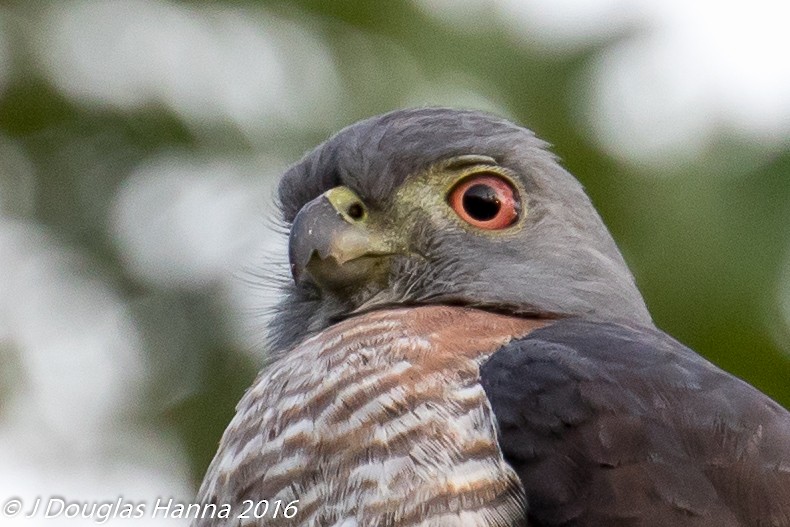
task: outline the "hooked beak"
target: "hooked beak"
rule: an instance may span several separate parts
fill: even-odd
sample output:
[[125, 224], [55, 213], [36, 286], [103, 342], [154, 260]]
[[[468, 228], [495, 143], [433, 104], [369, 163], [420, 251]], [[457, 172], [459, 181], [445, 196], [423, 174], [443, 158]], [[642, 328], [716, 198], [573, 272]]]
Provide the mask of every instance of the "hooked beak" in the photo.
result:
[[376, 280], [387, 280], [389, 259], [385, 258], [397, 252], [396, 247], [371, 225], [367, 208], [360, 198], [346, 186], [339, 186], [326, 192], [303, 207], [294, 219], [289, 239], [289, 257], [291, 272], [295, 282], [300, 284], [309, 279], [321, 288], [333, 290], [352, 289]]

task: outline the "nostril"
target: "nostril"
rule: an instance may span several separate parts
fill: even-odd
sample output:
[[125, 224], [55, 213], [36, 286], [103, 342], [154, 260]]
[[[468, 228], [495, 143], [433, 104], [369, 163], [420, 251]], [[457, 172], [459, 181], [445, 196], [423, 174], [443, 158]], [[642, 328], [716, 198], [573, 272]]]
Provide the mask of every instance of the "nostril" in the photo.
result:
[[365, 210], [361, 203], [353, 203], [348, 207], [346, 212], [349, 217], [354, 220], [362, 220], [365, 214]]

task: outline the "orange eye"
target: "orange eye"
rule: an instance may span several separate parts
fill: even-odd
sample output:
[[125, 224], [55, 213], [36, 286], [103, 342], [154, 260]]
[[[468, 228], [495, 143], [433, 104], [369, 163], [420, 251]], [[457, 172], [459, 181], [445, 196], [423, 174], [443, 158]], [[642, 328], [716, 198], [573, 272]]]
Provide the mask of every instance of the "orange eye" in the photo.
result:
[[465, 221], [475, 227], [488, 230], [497, 230], [505, 228], [513, 224], [518, 218], [520, 210], [520, 205], [513, 186], [503, 178], [489, 173], [476, 175], [462, 180], [450, 193], [448, 201], [453, 210]]

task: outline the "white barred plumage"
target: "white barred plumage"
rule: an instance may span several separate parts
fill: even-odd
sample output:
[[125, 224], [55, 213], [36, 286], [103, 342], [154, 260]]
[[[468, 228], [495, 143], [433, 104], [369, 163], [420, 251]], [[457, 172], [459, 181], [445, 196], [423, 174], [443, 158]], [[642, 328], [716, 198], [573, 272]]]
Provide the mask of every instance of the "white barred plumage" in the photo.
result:
[[[523, 516], [523, 489], [511, 468], [502, 460], [491, 409], [479, 382], [479, 365], [491, 353], [514, 337], [525, 335], [543, 323], [464, 308], [434, 306], [380, 311], [346, 320], [303, 342], [264, 371], [241, 401], [199, 494], [202, 502], [230, 503], [236, 512], [244, 499], [298, 500], [298, 512], [292, 519], [278, 518], [272, 524], [323, 526], [425, 525], [504, 526]], [[223, 520], [207, 518], [194, 523], [201, 526], [234, 525]]]

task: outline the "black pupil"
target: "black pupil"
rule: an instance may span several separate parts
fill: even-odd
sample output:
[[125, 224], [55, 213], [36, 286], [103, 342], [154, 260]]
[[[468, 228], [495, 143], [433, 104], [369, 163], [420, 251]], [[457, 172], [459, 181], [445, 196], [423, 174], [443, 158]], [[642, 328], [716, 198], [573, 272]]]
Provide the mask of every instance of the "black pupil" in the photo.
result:
[[469, 216], [478, 221], [488, 221], [496, 217], [501, 208], [501, 203], [495, 189], [488, 185], [482, 184], [476, 184], [466, 190], [463, 196], [463, 207], [465, 211]]

